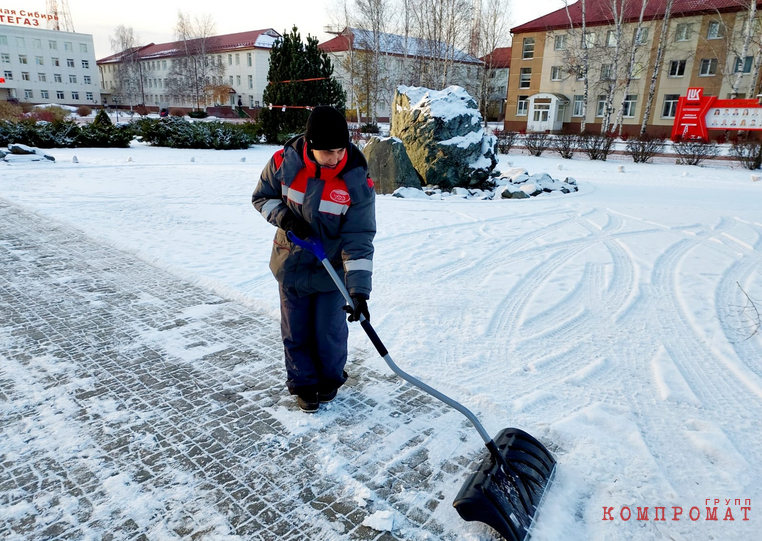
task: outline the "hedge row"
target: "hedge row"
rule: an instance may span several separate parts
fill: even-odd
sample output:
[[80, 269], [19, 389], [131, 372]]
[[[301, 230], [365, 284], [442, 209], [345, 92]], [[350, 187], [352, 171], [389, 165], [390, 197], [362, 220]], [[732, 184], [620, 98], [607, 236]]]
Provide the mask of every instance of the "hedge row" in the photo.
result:
[[236, 124], [221, 122], [191, 122], [182, 118], [170, 117], [158, 119], [142, 118], [130, 124], [114, 125], [103, 110], [92, 123], [81, 126], [70, 120], [58, 120], [51, 122], [37, 121], [30, 119], [15, 122], [9, 121], [0, 121], [0, 148], [12, 143], [18, 143], [40, 148], [107, 147], [127, 148], [134, 137], [138, 137], [140, 141], [156, 146], [178, 148], [209, 149], [225, 150], [232, 149], [245, 149], [259, 141], [260, 133], [258, 125], [254, 123]]

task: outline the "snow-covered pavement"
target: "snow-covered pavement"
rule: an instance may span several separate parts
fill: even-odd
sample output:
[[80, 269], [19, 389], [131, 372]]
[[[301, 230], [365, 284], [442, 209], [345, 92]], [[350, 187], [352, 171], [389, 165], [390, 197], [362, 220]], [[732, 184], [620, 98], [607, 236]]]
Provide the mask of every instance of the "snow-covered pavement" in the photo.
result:
[[[194, 527], [199, 539], [253, 538], [240, 528], [240, 509], [190, 456], [196, 437], [214, 438], [203, 428], [212, 422], [236, 436], [242, 415], [261, 415], [280, 423], [260, 448], [234, 439], [223, 451], [241, 462], [241, 469], [214, 466], [245, 482], [254, 499], [271, 492], [254, 490], [254, 480], [268, 472], [267, 485], [292, 515], [338, 539], [356, 539], [351, 527], [382, 539], [494, 539], [486, 528], [461, 521], [450, 504], [482, 444], [460, 415], [415, 392], [412, 406], [404, 404], [410, 387], [393, 378], [356, 325], [350, 332], [352, 382], [342, 400], [312, 418], [298, 412], [284, 390], [277, 329], [277, 288], [267, 266], [273, 230], [250, 206], [250, 193], [273, 147], [227, 152], [156, 149], [134, 144], [133, 148], [52, 150], [56, 163], [0, 165], [0, 197], [35, 213], [37, 225], [61, 220], [60, 233], [22, 233], [4, 223], [0, 231], [0, 281], [13, 292], [0, 306], [0, 384], [2, 413], [0, 529], [21, 528], [42, 535], [45, 521], [74, 523], [87, 539], [131, 520], [129, 536], [171, 539]], [[706, 167], [502, 155], [500, 165], [577, 178], [580, 192], [519, 201], [409, 200], [379, 196], [374, 285], [369, 304], [373, 323], [398, 365], [473, 409], [492, 435], [509, 425], [522, 428], [547, 444], [558, 460], [558, 473], [533, 538], [542, 541], [593, 539], [758, 539], [762, 475], [762, 336], [745, 293], [762, 309], [762, 183], [727, 163]], [[68, 303], [54, 303], [60, 288], [72, 289], [81, 303], [72, 351], [86, 351], [90, 366], [64, 356], [50, 334], [4, 315], [14, 303], [32, 315], [35, 298], [59, 313]], [[62, 469], [45, 456], [91, 471], [89, 485], [103, 497], [88, 515], [50, 489]], [[359, 513], [347, 521], [333, 519], [300, 493], [320, 478], [342, 502]], [[146, 427], [126, 453], [111, 454], [106, 442], [132, 427]], [[115, 334], [92, 345], [87, 321], [108, 313]], [[112, 376], [104, 366], [123, 360], [136, 368]], [[137, 460], [146, 451], [165, 469], [156, 472]], [[33, 273], [49, 263], [59, 272], [47, 282]], [[111, 252], [104, 264], [79, 244]], [[251, 515], [260, 536], [271, 535], [272, 526]], [[92, 285], [87, 279], [90, 260], [104, 275]], [[306, 449], [304, 462], [288, 463], [289, 450]], [[6, 261], [16, 261], [31, 274], [24, 282]], [[157, 435], [182, 429], [171, 445]], [[148, 281], [149, 296], [140, 296], [140, 281]], [[160, 392], [143, 391], [141, 376]], [[181, 407], [185, 395], [205, 397]], [[65, 267], [76, 262], [82, 270], [73, 275]], [[161, 362], [140, 361], [142, 351]]]

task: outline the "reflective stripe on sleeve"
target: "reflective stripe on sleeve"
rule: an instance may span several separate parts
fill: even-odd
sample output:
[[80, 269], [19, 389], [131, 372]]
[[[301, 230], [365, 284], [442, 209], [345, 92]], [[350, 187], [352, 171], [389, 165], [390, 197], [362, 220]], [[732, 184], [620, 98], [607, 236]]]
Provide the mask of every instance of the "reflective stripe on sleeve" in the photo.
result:
[[266, 220], [269, 220], [269, 217], [273, 210], [283, 204], [281, 200], [277, 199], [269, 199], [262, 207], [261, 213]]
[[287, 195], [288, 199], [298, 204], [303, 204], [304, 200], [305, 194], [292, 188], [288, 188]]
[[372, 272], [373, 268], [373, 261], [369, 259], [360, 259], [356, 260], [349, 260], [344, 262], [345, 272], [356, 271], [365, 271]]

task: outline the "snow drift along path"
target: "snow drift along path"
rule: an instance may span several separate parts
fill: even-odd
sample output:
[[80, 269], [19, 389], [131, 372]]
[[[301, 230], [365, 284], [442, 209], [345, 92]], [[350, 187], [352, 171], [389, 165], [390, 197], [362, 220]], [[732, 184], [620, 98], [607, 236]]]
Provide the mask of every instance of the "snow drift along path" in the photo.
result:
[[[534, 539], [756, 539], [760, 519], [757, 510], [762, 484], [762, 333], [753, 334], [742, 288], [762, 305], [762, 184], [750, 181], [748, 170], [626, 163], [626, 173], [617, 173], [617, 163], [502, 155], [502, 163], [579, 180], [580, 193], [515, 201], [413, 200], [379, 197], [374, 286], [369, 307], [374, 325], [400, 367], [472, 408], [493, 435], [506, 426], [521, 427], [551, 446], [560, 466]], [[277, 289], [267, 267], [273, 229], [249, 206], [250, 194], [273, 146], [230, 152], [166, 150], [138, 146], [123, 150], [55, 150], [56, 163], [0, 167], [0, 196], [74, 224], [80, 229], [191, 280], [277, 317]], [[461, 524], [453, 509], [440, 520], [455, 531], [473, 532], [473, 539], [487, 539], [484, 530]], [[360, 329], [352, 327], [351, 344], [375, 355]], [[718, 521], [706, 520], [706, 506], [718, 499]], [[649, 521], [637, 521], [637, 507], [649, 507]], [[666, 521], [654, 521], [655, 507], [666, 507]], [[747, 498], [753, 502], [746, 522], [741, 508]], [[619, 513], [626, 506], [634, 517], [625, 522]], [[699, 521], [688, 517], [693, 506], [702, 513]], [[673, 506], [685, 510], [679, 520], [673, 520]], [[734, 520], [724, 520], [728, 499]], [[433, 428], [446, 433], [452, 428], [443, 423]], [[77, 154], [80, 164], [68, 163]], [[608, 521], [604, 509], [613, 508]]]

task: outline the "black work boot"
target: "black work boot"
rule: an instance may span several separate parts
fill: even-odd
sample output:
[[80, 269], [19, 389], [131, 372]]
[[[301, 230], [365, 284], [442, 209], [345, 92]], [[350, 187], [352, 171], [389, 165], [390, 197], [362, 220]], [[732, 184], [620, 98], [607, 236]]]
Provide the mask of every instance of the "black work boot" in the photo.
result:
[[320, 403], [328, 403], [334, 400], [337, 395], [337, 388], [332, 390], [326, 390], [318, 392], [318, 398]]
[[298, 394], [297, 402], [299, 407], [303, 412], [308, 413], [315, 413], [319, 408], [319, 401], [317, 392], [306, 392]]

